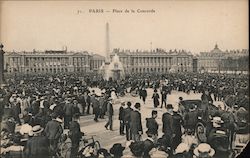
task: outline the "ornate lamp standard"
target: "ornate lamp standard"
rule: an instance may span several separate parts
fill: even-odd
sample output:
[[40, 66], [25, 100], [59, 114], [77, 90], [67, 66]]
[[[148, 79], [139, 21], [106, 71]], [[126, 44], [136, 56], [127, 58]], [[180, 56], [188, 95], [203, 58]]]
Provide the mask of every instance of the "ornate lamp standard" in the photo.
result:
[[0, 44], [0, 84], [3, 84], [4, 80], [4, 54], [5, 52], [3, 50], [3, 46], [4, 48], [3, 44]]

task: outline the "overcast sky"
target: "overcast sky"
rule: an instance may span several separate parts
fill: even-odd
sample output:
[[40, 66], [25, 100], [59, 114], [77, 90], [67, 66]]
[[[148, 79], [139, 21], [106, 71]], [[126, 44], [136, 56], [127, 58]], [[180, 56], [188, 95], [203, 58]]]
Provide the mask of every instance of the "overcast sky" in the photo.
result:
[[[105, 2], [76, 1], [72, 2], [60, 1], [41, 1], [37, 2], [25, 1], [20, 2], [10, 1], [0, 2], [0, 18], [0, 40], [5, 46], [5, 51], [21, 51], [44, 50], [49, 49], [58, 50], [63, 48], [63, 46], [67, 46], [68, 50], [87, 50], [87, 51], [101, 54], [105, 52], [105, 24], [109, 21], [110, 29], [110, 48], [149, 50], [152, 41], [152, 48], [175, 49], [184, 49], [196, 53], [213, 49], [216, 42], [222, 50], [229, 49], [243, 49], [248, 48], [248, 0], [236, 0], [218, 1], [214, 0], [199, 1], [191, 0], [189, 1], [180, 1], [176, 2], [172, 1], [161, 1], [127, 2], [123, 1], [117, 2], [113, 1]], [[112, 9], [131, 10], [141, 9], [142, 10], [151, 9], [155, 10], [155, 13], [112, 13]], [[104, 9], [104, 13], [89, 13], [89, 9]], [[81, 14], [77, 14], [78, 10], [80, 10]]]

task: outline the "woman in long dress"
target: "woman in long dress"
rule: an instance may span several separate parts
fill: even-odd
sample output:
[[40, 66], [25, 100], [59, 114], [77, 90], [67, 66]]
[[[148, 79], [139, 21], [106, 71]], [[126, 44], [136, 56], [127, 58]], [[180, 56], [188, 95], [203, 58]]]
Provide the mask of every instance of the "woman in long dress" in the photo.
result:
[[155, 108], [159, 106], [159, 98], [160, 98], [158, 93], [157, 90], [158, 89], [155, 89], [152, 97], [154, 105], [154, 109]]

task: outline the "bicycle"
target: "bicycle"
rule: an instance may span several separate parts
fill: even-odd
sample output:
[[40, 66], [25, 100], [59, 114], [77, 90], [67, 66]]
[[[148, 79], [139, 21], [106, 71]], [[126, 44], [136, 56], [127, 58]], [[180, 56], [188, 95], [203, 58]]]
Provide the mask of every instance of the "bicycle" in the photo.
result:
[[71, 148], [71, 143], [67, 135], [65, 134], [63, 134], [59, 140], [58, 147], [56, 153], [56, 157], [59, 158], [64, 158], [68, 149]]
[[[95, 155], [97, 155], [98, 150], [101, 148], [100, 142], [95, 140], [94, 137], [96, 135], [93, 135], [89, 138], [83, 138], [80, 140], [78, 152], [76, 158], [84, 158], [85, 156], [86, 150], [91, 148], [93, 150], [92, 154]], [[64, 158], [70, 158], [71, 152], [71, 147], [67, 149], [66, 153]], [[91, 140], [91, 142], [88, 141]]]

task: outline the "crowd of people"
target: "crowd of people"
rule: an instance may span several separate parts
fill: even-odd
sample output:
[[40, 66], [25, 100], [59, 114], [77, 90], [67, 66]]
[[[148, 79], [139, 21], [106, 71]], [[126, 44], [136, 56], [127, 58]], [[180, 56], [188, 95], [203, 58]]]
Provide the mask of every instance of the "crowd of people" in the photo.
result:
[[[156, 153], [160, 157], [192, 157], [213, 157], [215, 154], [214, 143], [209, 143], [209, 139], [213, 136], [208, 136], [208, 142], [204, 143], [200, 142], [195, 138], [190, 126], [197, 122], [200, 115], [204, 120], [211, 120], [210, 129], [221, 128], [223, 122], [228, 123], [229, 130], [237, 131], [241, 124], [248, 124], [249, 97], [248, 76], [240, 75], [202, 74], [179, 74], [132, 74], [119, 81], [110, 80], [106, 81], [102, 77], [95, 74], [85, 74], [83, 77], [78, 74], [69, 74], [17, 76], [7, 79], [5, 85], [1, 85], [0, 92], [1, 138], [12, 141], [12, 145], [20, 146], [23, 151], [25, 157], [29, 158], [38, 157], [44, 158], [58, 156], [58, 143], [60, 142], [65, 130], [69, 130], [68, 135], [72, 144], [70, 157], [77, 157], [79, 147], [79, 143], [84, 134], [80, 129], [79, 118], [86, 115], [94, 115], [93, 122], [97, 122], [107, 116], [107, 122], [104, 127], [108, 130], [113, 130], [114, 102], [114, 95], [119, 98], [126, 93], [136, 93], [142, 100], [145, 105], [148, 96], [147, 92], [147, 88], [153, 88], [154, 92], [152, 97], [153, 101], [153, 108], [166, 108], [167, 112], [162, 115], [162, 136], [159, 135], [159, 124], [156, 120], [158, 116], [157, 110], [152, 111], [152, 117], [146, 119], [147, 137], [144, 141], [141, 137], [143, 133], [141, 114], [141, 104], [130, 101], [126, 102], [122, 102], [119, 110], [120, 130], [119, 128], [120, 135], [124, 135], [129, 143], [131, 155], [122, 155], [125, 148], [120, 144], [114, 144], [109, 151], [102, 148], [98, 151], [98, 155], [117, 157], [157, 157]], [[202, 93], [201, 100], [202, 104], [201, 110], [197, 112], [197, 105], [191, 105], [189, 109], [185, 109], [182, 104], [183, 97], [179, 97], [179, 109], [174, 109], [172, 104], [167, 104], [167, 100], [172, 91], [181, 91], [188, 94], [192, 91], [195, 93]], [[220, 108], [213, 112], [207, 107], [215, 101], [224, 101], [229, 108], [224, 110]], [[97, 95], [94, 90], [89, 90], [89, 87], [99, 87], [102, 91], [101, 95]]]

